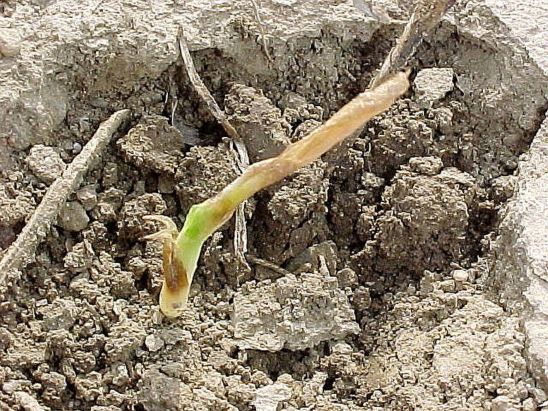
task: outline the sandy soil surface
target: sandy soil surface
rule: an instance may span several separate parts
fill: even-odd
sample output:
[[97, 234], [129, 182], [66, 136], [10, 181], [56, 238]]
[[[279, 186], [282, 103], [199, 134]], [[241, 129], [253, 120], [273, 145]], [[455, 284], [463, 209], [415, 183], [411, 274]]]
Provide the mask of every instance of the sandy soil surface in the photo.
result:
[[[500, 40], [507, 32], [481, 1], [462, 1], [418, 51], [412, 62], [413, 89], [386, 113], [374, 119], [346, 153], [327, 156], [253, 198], [246, 207], [250, 267], [240, 264], [233, 251], [233, 220], [208, 240], [195, 277], [188, 310], [180, 319], [168, 320], [159, 313], [157, 299], [161, 284], [161, 248], [142, 239], [157, 228], [142, 218], [149, 214], [165, 214], [181, 224], [190, 206], [213, 195], [236, 176], [237, 170], [224, 133], [192, 88], [177, 53], [176, 33], [184, 25], [199, 73], [245, 141], [252, 162], [274, 155], [318, 125], [366, 86], [401, 30], [400, 23], [370, 17], [350, 1], [259, 1], [263, 27], [258, 24], [251, 2], [89, 1], [5, 1], [0, 3], [0, 256], [15, 239], [53, 181], [59, 177], [104, 119], [117, 109], [129, 108], [132, 114], [102, 158], [67, 203], [26, 269], [10, 273], [0, 288], [0, 408], [8, 410], [460, 410], [533, 411], [546, 404], [547, 394], [525, 358], [526, 340], [520, 317], [500, 300], [492, 268], [497, 259], [493, 248], [506, 203], [514, 194], [520, 156], [526, 153], [544, 117], [548, 80], [523, 49]], [[374, 3], [395, 19], [406, 19], [409, 2]]]

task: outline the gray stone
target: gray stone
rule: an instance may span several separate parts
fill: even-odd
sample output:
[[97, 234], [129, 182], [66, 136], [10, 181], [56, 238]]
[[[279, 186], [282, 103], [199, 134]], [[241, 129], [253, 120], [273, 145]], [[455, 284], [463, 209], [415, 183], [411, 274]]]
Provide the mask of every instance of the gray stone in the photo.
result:
[[59, 214], [58, 223], [62, 228], [68, 231], [72, 231], [77, 232], [84, 230], [87, 226], [89, 222], [89, 217], [86, 212], [85, 208], [80, 203], [76, 201], [68, 202], [61, 210]]
[[468, 272], [465, 270], [455, 270], [452, 275], [455, 282], [460, 283], [466, 282], [468, 279]]
[[94, 208], [97, 204], [98, 200], [97, 199], [96, 187], [93, 185], [89, 185], [83, 187], [75, 193], [77, 198], [85, 209], [85, 210], [89, 211]]
[[292, 272], [314, 271], [320, 269], [322, 256], [327, 265], [327, 268], [330, 274], [335, 275], [337, 258], [337, 249], [336, 244], [332, 241], [325, 241], [325, 242], [311, 246], [302, 253], [290, 261], [287, 266], [287, 269]]
[[491, 407], [491, 411], [509, 411], [512, 406], [510, 400], [510, 398], [506, 396], [499, 396], [492, 400]]
[[25, 411], [44, 411], [45, 409], [39, 403], [36, 398], [27, 393], [22, 391], [15, 392], [15, 397], [21, 408]]
[[3, 27], [0, 33], [0, 57], [13, 57], [20, 53], [21, 43], [18, 33], [14, 29], [10, 29]]
[[255, 162], [278, 155], [290, 142], [288, 135], [289, 125], [283, 121], [280, 109], [274, 106], [272, 102], [259, 91], [253, 88], [239, 84], [234, 84], [225, 99], [225, 108], [230, 122], [235, 127], [248, 148], [250, 160]]
[[181, 411], [189, 409], [193, 399], [193, 394], [191, 388], [177, 379], [169, 377], [163, 374], [156, 369], [146, 371], [140, 382], [141, 389], [139, 393], [139, 399], [147, 411], [162, 411], [166, 410]]
[[337, 272], [336, 276], [338, 279], [339, 283], [342, 288], [349, 287], [353, 287], [357, 285], [358, 283], [358, 277], [355, 271], [350, 268], [347, 267], [342, 269]]
[[537, 410], [537, 405], [534, 399], [531, 398], [525, 399], [522, 404], [522, 410], [525, 411], [533, 411]]
[[164, 342], [160, 337], [150, 334], [152, 335], [148, 335], [145, 339], [145, 345], [149, 351], [154, 352], [156, 352], [160, 350], [164, 346]]
[[51, 331], [61, 329], [69, 330], [73, 326], [78, 316], [79, 310], [74, 301], [67, 299], [57, 299], [51, 304], [41, 307], [39, 307], [37, 311], [44, 317], [42, 328], [46, 331]]

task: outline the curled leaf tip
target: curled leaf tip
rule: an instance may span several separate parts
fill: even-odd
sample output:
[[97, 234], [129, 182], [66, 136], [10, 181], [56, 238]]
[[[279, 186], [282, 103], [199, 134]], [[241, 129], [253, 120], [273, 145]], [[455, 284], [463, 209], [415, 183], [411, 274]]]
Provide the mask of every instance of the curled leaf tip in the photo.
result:
[[142, 237], [146, 240], [157, 241], [161, 241], [163, 245], [162, 256], [163, 284], [160, 296], [160, 309], [167, 317], [175, 317], [181, 314], [186, 305], [190, 286], [190, 282], [182, 259], [181, 250], [177, 247], [176, 240], [178, 235], [178, 231], [174, 222], [168, 217], [161, 215], [149, 215], [144, 217], [144, 220], [158, 222], [164, 227], [152, 234]]

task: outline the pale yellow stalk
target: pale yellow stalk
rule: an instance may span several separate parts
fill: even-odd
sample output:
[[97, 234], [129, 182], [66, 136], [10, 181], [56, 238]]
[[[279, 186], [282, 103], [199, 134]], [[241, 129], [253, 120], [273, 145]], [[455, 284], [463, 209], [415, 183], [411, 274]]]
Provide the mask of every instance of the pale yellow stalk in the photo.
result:
[[358, 130], [371, 118], [389, 108], [395, 100], [405, 93], [409, 86], [408, 73], [397, 73], [374, 88], [363, 92], [348, 103], [323, 124], [299, 141], [288, 146], [279, 156], [250, 165], [240, 176], [214, 197], [192, 207], [187, 216], [182, 230], [178, 235], [174, 225], [157, 216], [151, 218], [165, 223], [166, 229], [147, 238], [164, 240], [164, 282], [160, 298], [160, 306], [165, 315], [172, 317], [179, 315], [186, 305], [190, 287], [202, 246], [206, 239], [230, 218], [238, 205], [262, 189], [277, 182], [290, 175], [298, 169], [313, 162], [337, 144]]

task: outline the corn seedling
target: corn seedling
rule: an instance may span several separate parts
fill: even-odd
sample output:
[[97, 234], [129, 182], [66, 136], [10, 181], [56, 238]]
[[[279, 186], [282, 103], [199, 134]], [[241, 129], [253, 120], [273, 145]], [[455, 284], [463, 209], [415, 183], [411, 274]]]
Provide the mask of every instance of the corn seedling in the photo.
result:
[[242, 174], [215, 196], [190, 208], [182, 229], [179, 233], [175, 224], [169, 217], [154, 215], [145, 218], [163, 224], [164, 228], [158, 232], [144, 238], [163, 242], [163, 284], [160, 296], [160, 309], [167, 317], [177, 317], [184, 309], [187, 302], [190, 288], [203, 243], [220, 227], [229, 220], [238, 205], [260, 190], [277, 182], [290, 175], [300, 168], [313, 162], [333, 147], [358, 130], [371, 118], [389, 108], [409, 87], [408, 74], [401, 72], [390, 77], [374, 88], [363, 92], [348, 103], [323, 124], [299, 141], [287, 146], [283, 152], [276, 157], [261, 161], [250, 166]]

